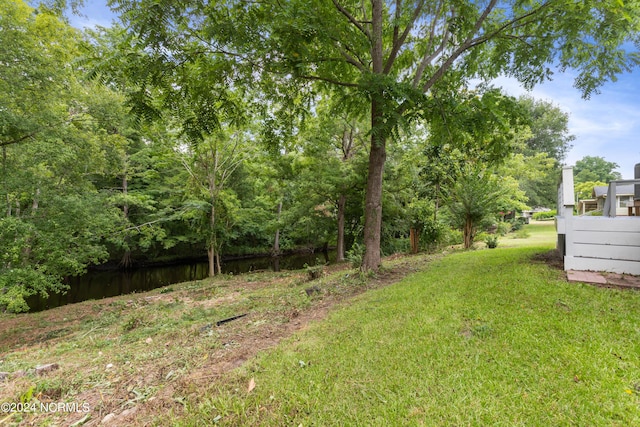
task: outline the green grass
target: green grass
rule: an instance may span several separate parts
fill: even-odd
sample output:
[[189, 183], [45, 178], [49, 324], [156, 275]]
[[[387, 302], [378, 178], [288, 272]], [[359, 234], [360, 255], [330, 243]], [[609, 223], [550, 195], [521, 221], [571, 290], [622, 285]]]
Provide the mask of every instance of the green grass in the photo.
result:
[[[44, 312], [16, 315], [0, 314], [0, 370], [12, 373], [0, 388], [0, 402], [16, 402], [28, 395], [34, 400], [90, 403], [92, 422], [135, 406], [138, 418], [119, 421], [120, 425], [304, 425], [430, 425], [541, 425], [640, 425], [640, 293], [599, 288], [566, 282], [563, 273], [533, 259], [535, 255], [553, 248], [556, 237], [553, 223], [535, 223], [501, 239], [497, 249], [465, 251], [450, 247], [446, 256], [425, 254], [387, 259], [379, 278], [338, 267], [310, 283], [306, 271], [252, 274], [184, 283], [149, 292], [75, 304]], [[1, 425], [70, 425], [85, 414], [41, 413], [0, 415]], [[325, 308], [337, 303], [326, 320], [318, 322], [256, 358], [249, 347], [264, 348], [295, 330], [299, 319], [322, 317]], [[40, 377], [33, 372], [35, 365], [56, 362], [61, 368]], [[215, 321], [244, 313], [249, 316], [217, 328]], [[248, 359], [240, 368], [228, 373], [225, 361], [238, 365]], [[318, 292], [306, 293], [311, 285]], [[248, 391], [252, 379], [256, 387]]]
[[[523, 241], [505, 239], [505, 244], [496, 249], [455, 253], [434, 262], [427, 271], [413, 275], [392, 286], [363, 294], [329, 317], [242, 368], [188, 407], [187, 417], [180, 420], [185, 426], [216, 422], [222, 425], [373, 425], [576, 426], [621, 426], [640, 425], [640, 326], [636, 318], [640, 312], [640, 294], [566, 282], [561, 272], [531, 259], [535, 255], [553, 247], [552, 225], [530, 225], [531, 238]], [[250, 393], [247, 387], [253, 378], [256, 386]]]

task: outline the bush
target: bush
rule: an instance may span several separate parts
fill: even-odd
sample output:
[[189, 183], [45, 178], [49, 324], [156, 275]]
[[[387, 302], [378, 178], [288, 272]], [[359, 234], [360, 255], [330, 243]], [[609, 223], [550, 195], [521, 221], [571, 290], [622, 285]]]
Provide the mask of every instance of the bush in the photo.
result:
[[511, 225], [511, 231], [517, 231], [521, 229], [525, 224], [526, 222], [526, 218], [522, 217], [512, 219], [508, 221]]
[[31, 296], [39, 295], [43, 298], [47, 298], [51, 292], [62, 292], [68, 289], [68, 286], [62, 284], [60, 280], [52, 276], [46, 274], [33, 268], [28, 267], [26, 268], [18, 268], [7, 270], [0, 270], [0, 310], [16, 313], [25, 312], [30, 309], [26, 301]]
[[307, 265], [309, 264], [305, 264], [304, 266], [307, 273], [310, 281], [313, 280], [320, 278], [323, 275], [324, 271], [324, 266], [323, 264], [319, 264], [312, 266]]
[[498, 237], [494, 235], [488, 235], [484, 240], [488, 248], [496, 248], [498, 245]]
[[449, 229], [444, 239], [444, 243], [448, 245], [456, 245], [464, 243], [464, 238], [462, 230], [459, 230]]
[[410, 252], [410, 243], [409, 238], [406, 237], [402, 238], [396, 238], [386, 239], [381, 246], [381, 251], [383, 255], [392, 255], [398, 253], [406, 253]]
[[556, 210], [552, 210], [550, 211], [542, 212], [538, 212], [534, 213], [532, 218], [539, 221], [552, 220], [557, 216], [557, 212]]
[[512, 229], [512, 224], [509, 222], [500, 222], [497, 224], [497, 228], [496, 233], [502, 236], [503, 236], [509, 233]]
[[346, 256], [347, 259], [353, 268], [359, 268], [361, 267], [365, 249], [364, 245], [354, 242], [350, 250], [347, 251]]

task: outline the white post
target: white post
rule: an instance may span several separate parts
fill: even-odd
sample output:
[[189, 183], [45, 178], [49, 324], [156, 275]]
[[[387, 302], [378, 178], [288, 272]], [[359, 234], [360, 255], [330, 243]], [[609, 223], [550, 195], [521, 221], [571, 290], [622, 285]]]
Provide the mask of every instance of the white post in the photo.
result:
[[617, 195], [616, 183], [615, 181], [611, 181], [608, 186], [607, 199], [609, 210], [606, 215], [610, 217], [615, 218], [617, 214], [617, 200], [616, 193]]
[[565, 239], [564, 244], [565, 251], [564, 249], [565, 270], [566, 270], [567, 258], [573, 257], [574, 252], [573, 231], [573, 215], [575, 203], [574, 186], [573, 167], [564, 167], [562, 173], [562, 187], [561, 191], [562, 195], [562, 206], [558, 206], [558, 210], [562, 212]]

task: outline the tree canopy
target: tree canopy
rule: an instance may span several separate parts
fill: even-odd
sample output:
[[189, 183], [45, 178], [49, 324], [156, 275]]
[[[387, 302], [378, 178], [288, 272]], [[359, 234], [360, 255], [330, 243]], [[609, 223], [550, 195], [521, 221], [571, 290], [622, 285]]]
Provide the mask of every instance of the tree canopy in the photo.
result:
[[[211, 275], [220, 272], [226, 256], [338, 247], [338, 259], [358, 260], [365, 271], [378, 268], [383, 255], [446, 244], [471, 243], [476, 234], [504, 219], [499, 213], [552, 202], [557, 171], [573, 139], [567, 130], [567, 114], [550, 103], [529, 98], [516, 99], [491, 86], [492, 77], [512, 74], [528, 87], [552, 76], [551, 67], [576, 68], [579, 88], [588, 97], [604, 81], [635, 65], [637, 59], [627, 43], [637, 37], [637, 12], [634, 4], [560, 1], [540, 2], [385, 1], [293, 0], [279, 2], [132, 0], [111, 0], [122, 24], [80, 32], [70, 27], [61, 13], [71, 1], [53, 0], [34, 9], [21, 0], [0, 0], [0, 199], [3, 205], [0, 231], [0, 306], [15, 311], [25, 310], [29, 295], [61, 291], [67, 278], [106, 261], [125, 267], [152, 260], [208, 257]], [[584, 172], [597, 169], [587, 164]]]
[[217, 73], [200, 73], [197, 85], [206, 80], [211, 88], [231, 78], [237, 86], [243, 81], [260, 79], [266, 93], [274, 93], [279, 101], [285, 99], [290, 111], [308, 104], [316, 90], [327, 90], [343, 98], [345, 107], [356, 112], [369, 106], [371, 134], [366, 192], [364, 237], [366, 250], [363, 269], [376, 269], [380, 263], [380, 239], [384, 167], [387, 154], [386, 145], [407, 122], [418, 118], [431, 122], [437, 115], [450, 115], [453, 95], [475, 78], [490, 79], [502, 74], [514, 76], [528, 88], [552, 76], [552, 65], [577, 70], [576, 86], [587, 97], [596, 91], [599, 85], [636, 65], [639, 57], [627, 49], [627, 42], [637, 42], [639, 9], [634, 3], [552, 1], [500, 2], [493, 0], [472, 3], [459, 1], [415, 2], [375, 0], [364, 2], [350, 0], [263, 2], [180, 2], [137, 0], [112, 0], [113, 4], [138, 42], [144, 46], [150, 59], [150, 83], [162, 76], [176, 72], [188, 64], [215, 61]]
[[580, 160], [576, 161], [574, 168], [574, 179], [576, 183], [598, 181], [607, 183], [613, 180], [619, 180], [622, 176], [618, 171], [614, 171], [619, 167], [615, 162], [608, 162], [603, 157], [597, 156], [586, 156]]

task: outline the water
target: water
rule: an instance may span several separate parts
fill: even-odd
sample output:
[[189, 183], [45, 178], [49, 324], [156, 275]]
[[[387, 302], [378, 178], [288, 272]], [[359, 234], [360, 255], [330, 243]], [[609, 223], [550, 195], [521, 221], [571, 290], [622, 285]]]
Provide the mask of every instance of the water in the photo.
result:
[[[208, 264], [204, 262], [190, 262], [190, 263], [145, 267], [126, 270], [93, 270], [84, 275], [70, 278], [69, 283], [70, 289], [64, 294], [53, 294], [45, 299], [38, 296], [29, 298], [27, 302], [32, 312], [40, 311], [82, 301], [98, 299], [137, 292], [143, 292], [172, 284], [206, 278], [208, 274]], [[314, 265], [318, 263], [329, 263], [335, 261], [335, 253], [314, 253], [296, 254], [278, 257], [262, 257], [227, 261], [221, 264], [223, 273], [236, 275], [253, 271], [267, 270], [276, 271], [302, 269], [305, 264]]]

